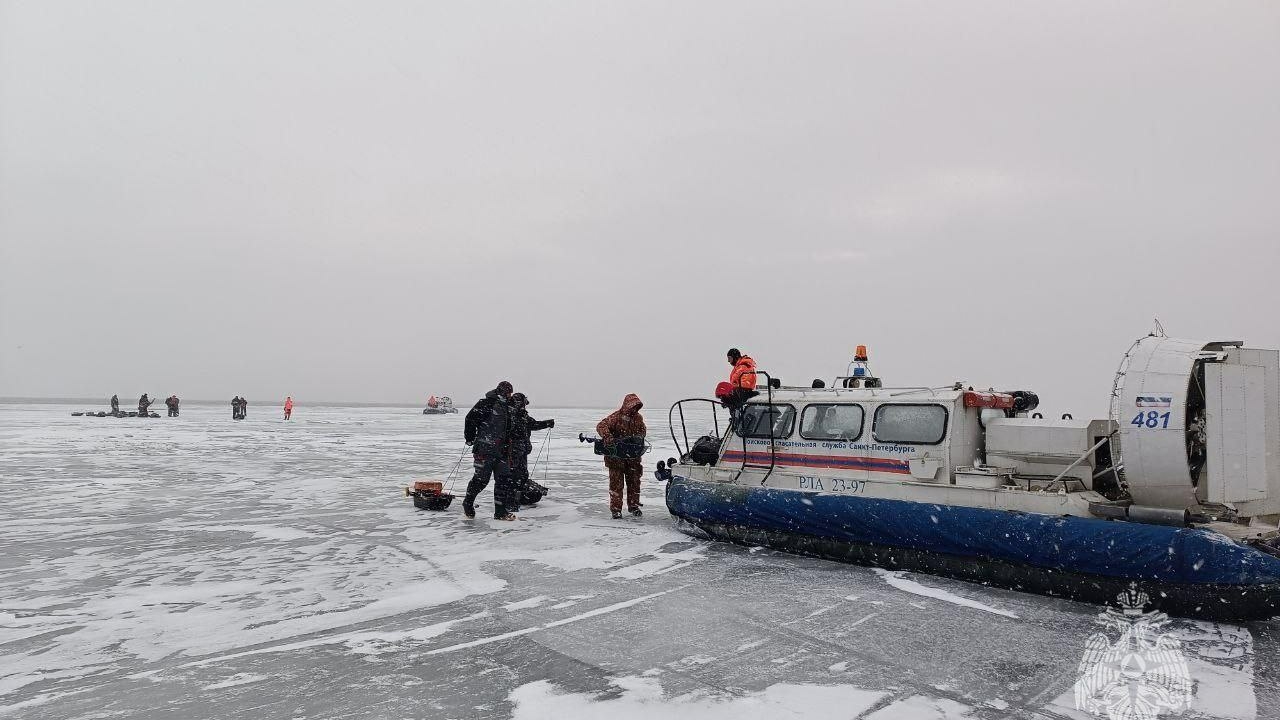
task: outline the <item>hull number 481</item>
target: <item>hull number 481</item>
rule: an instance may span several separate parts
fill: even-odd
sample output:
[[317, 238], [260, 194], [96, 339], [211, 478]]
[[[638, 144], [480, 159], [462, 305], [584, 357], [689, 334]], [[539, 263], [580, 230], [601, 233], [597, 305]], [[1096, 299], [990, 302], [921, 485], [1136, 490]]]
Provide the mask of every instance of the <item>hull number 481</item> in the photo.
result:
[[1154, 410], [1144, 412], [1140, 410], [1130, 423], [1131, 424], [1140, 428], [1153, 429], [1168, 429], [1171, 413], [1169, 412], [1159, 413]]

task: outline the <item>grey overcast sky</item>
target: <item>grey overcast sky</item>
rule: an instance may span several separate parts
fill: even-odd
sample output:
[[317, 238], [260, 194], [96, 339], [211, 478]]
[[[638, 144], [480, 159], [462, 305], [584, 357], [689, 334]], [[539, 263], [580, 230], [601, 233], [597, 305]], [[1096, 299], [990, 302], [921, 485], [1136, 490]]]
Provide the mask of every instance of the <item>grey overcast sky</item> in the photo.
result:
[[1049, 410], [1101, 414], [1122, 352], [1159, 317], [1171, 334], [1280, 346], [1280, 3], [1131, 1], [539, 2], [76, 2], [0, 0], [0, 396], [136, 396], [142, 392], [183, 397], [418, 402], [434, 391], [466, 403], [504, 377], [542, 404], [613, 405], [632, 390], [658, 405], [680, 396], [706, 395], [728, 370], [723, 351], [737, 345], [789, 382], [838, 374], [859, 342], [871, 346], [874, 368], [892, 385], [972, 383], [1039, 390]]

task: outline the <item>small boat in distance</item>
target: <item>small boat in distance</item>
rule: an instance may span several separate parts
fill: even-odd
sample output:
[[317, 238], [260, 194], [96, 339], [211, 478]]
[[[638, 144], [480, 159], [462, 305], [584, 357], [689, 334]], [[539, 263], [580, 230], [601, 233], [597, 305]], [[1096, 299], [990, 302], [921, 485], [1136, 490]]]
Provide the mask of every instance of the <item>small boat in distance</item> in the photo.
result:
[[432, 395], [428, 400], [427, 405], [422, 412], [425, 415], [450, 414], [455, 414], [459, 412], [453, 404], [451, 398], [444, 396], [439, 397]]

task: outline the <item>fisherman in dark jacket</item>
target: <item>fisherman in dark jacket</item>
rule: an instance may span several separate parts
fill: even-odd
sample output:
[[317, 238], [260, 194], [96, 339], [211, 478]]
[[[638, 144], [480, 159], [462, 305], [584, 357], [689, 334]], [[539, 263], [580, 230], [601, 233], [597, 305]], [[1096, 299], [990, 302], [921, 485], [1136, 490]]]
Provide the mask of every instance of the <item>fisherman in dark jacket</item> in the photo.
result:
[[488, 418], [491, 410], [498, 396], [510, 397], [514, 388], [509, 381], [501, 381], [494, 390], [489, 392], [470, 409], [464, 420], [464, 439], [467, 445], [471, 445], [475, 442], [479, 429]]
[[538, 421], [532, 418], [527, 411], [528, 399], [523, 393], [512, 394], [511, 435], [513, 447], [511, 462], [511, 480], [517, 498], [523, 503], [532, 505], [539, 501], [546, 492], [546, 488], [531, 480], [529, 473], [528, 459], [533, 450], [532, 433], [554, 427], [555, 420]]
[[110, 400], [111, 412], [112, 415], [119, 415], [120, 412], [119, 407], [119, 402], [118, 395], [113, 394]]
[[240, 416], [240, 398], [237, 394], [231, 401], [232, 415], [233, 420], [238, 420]]
[[507, 509], [506, 505], [514, 505], [518, 510], [518, 497], [513, 504], [510, 489], [510, 459], [512, 452], [510, 425], [512, 384], [503, 380], [469, 411], [464, 421], [464, 439], [472, 446], [474, 475], [468, 485], [462, 505], [465, 516], [469, 518], [475, 517], [474, 503], [476, 498], [488, 485], [491, 477], [496, 475], [498, 479], [495, 489], [495, 519], [515, 520], [516, 516]]
[[138, 417], [144, 417], [148, 416], [149, 407], [154, 402], [149, 399], [147, 392], [145, 393], [139, 398], [138, 405]]

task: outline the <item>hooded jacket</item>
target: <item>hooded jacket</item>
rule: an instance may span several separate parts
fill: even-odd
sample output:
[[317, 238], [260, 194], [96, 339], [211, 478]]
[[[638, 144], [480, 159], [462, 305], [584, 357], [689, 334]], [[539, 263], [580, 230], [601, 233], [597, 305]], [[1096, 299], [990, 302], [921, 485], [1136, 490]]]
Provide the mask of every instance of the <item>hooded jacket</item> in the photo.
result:
[[644, 437], [648, 434], [645, 422], [639, 412], [644, 406], [637, 394], [628, 394], [625, 398], [620, 409], [603, 419], [597, 426], [597, 433], [606, 445], [612, 445], [619, 439], [629, 437]]
[[532, 453], [533, 447], [531, 436], [534, 432], [553, 427], [554, 420], [539, 421], [531, 417], [527, 411], [527, 403], [522, 405], [518, 402], [513, 402], [510, 417], [510, 435], [515, 454], [528, 455]]
[[750, 356], [743, 355], [736, 362], [731, 372], [729, 381], [734, 389], [755, 390], [757, 382], [756, 363]]
[[464, 420], [464, 440], [468, 443], [474, 443], [482, 427], [487, 421], [492, 410], [496, 398], [505, 396], [511, 393], [512, 388], [509, 382], [504, 381], [499, 383], [495, 389], [490, 391], [469, 410]]
[[469, 412], [466, 425], [471, 425], [472, 415], [477, 413], [474, 427], [464, 427], [464, 434], [471, 432], [475, 452], [481, 454], [507, 454], [511, 449], [511, 423], [512, 407], [507, 397], [496, 389], [486, 394], [485, 399]]

